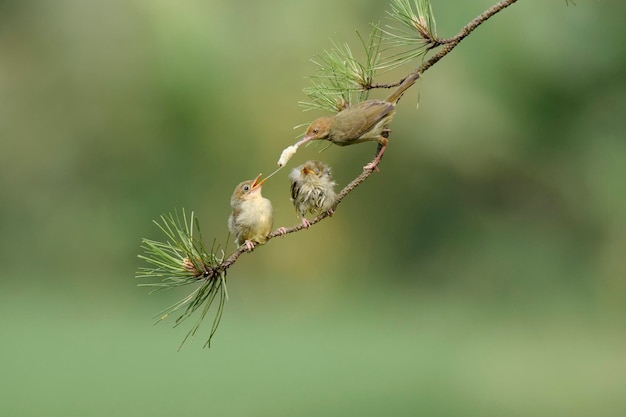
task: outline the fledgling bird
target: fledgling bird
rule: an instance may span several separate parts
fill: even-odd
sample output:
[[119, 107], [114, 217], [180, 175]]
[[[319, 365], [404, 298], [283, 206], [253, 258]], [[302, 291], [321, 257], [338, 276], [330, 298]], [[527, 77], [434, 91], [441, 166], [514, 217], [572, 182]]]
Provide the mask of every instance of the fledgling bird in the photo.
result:
[[289, 176], [291, 183], [291, 200], [297, 212], [302, 219], [302, 225], [306, 228], [310, 227], [310, 223], [305, 217], [305, 213], [317, 214], [326, 211], [330, 211], [336, 199], [334, 188], [336, 184], [332, 179], [331, 170], [329, 166], [319, 161], [307, 161], [302, 165], [293, 169]]
[[345, 146], [368, 141], [377, 141], [379, 145], [379, 150], [374, 161], [366, 165], [363, 169], [370, 170], [376, 169], [389, 141], [384, 134], [393, 118], [395, 111], [395, 106], [405, 91], [417, 81], [419, 74], [411, 73], [400, 85], [397, 90], [384, 100], [367, 100], [345, 109], [332, 116], [324, 116], [313, 121], [308, 127], [304, 137], [295, 144], [296, 148], [305, 143], [314, 140], [328, 140], [339, 146]]
[[261, 173], [255, 179], [242, 182], [235, 188], [231, 198], [231, 202], [232, 212], [228, 220], [229, 231], [234, 235], [237, 245], [245, 245], [248, 251], [253, 250], [255, 243], [264, 244], [267, 240], [267, 236], [271, 232], [273, 224], [273, 208], [269, 199], [262, 197], [261, 190], [263, 184], [267, 178], [259, 181]]

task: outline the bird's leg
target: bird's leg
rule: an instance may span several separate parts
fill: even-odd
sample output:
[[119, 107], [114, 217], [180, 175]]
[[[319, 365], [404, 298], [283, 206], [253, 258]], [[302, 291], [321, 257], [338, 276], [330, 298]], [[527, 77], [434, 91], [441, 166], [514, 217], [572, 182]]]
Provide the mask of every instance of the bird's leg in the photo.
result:
[[373, 161], [364, 166], [364, 170], [375, 170], [379, 173], [378, 165], [388, 144], [388, 139], [382, 136], [378, 139], [377, 155]]
[[302, 220], [302, 226], [305, 228], [309, 228], [311, 224], [310, 223], [303, 215]]
[[253, 242], [249, 240], [246, 240], [244, 243], [244, 244], [246, 247], [248, 252], [251, 252], [254, 248], [255, 246]]

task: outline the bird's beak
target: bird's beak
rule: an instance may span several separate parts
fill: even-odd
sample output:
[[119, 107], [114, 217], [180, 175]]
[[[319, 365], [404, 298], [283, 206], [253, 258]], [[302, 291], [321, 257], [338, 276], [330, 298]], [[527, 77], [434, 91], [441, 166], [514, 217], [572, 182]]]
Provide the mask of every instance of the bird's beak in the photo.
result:
[[298, 141], [295, 145], [297, 147], [314, 139], [314, 137], [312, 136], [304, 136], [303, 138]]
[[302, 169], [302, 173], [306, 175], [314, 173], [314, 171], [306, 167], [303, 167]]
[[264, 178], [264, 179], [259, 181], [259, 180], [262, 175], [262, 173], [260, 173], [254, 180], [253, 184], [252, 185], [252, 189], [260, 188], [267, 179], [268, 178]]

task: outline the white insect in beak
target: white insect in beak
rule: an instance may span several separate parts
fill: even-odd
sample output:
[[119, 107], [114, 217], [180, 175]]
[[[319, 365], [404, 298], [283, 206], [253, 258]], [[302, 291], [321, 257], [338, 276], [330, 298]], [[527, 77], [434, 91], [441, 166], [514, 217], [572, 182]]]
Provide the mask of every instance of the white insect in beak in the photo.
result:
[[281, 167], [285, 165], [293, 156], [296, 152], [299, 146], [295, 145], [291, 145], [283, 150], [280, 157], [278, 161], [278, 166]]

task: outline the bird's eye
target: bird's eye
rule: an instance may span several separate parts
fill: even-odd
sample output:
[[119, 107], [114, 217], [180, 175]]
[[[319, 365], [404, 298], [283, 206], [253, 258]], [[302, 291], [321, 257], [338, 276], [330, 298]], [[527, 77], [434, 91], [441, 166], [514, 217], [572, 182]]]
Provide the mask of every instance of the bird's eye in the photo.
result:
[[319, 129], [315, 128], [311, 131], [315, 134], [318, 134], [319, 133]]
[[244, 185], [243, 187], [243, 191], [247, 191], [246, 192], [250, 190], [250, 186], [248, 185]]

